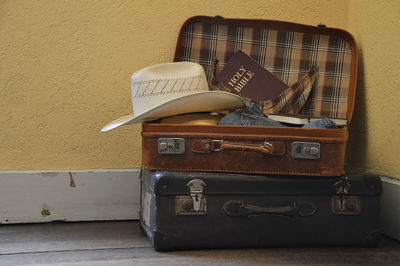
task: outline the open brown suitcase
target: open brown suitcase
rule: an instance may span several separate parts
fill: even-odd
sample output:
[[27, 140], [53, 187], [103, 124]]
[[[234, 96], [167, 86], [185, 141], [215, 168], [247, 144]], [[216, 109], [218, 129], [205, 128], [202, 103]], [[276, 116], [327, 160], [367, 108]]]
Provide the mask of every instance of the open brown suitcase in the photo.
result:
[[[186, 21], [181, 29], [177, 44], [174, 61], [189, 61], [201, 64], [205, 70], [210, 88], [224, 90], [223, 85], [215, 82], [214, 77], [216, 72], [220, 71], [239, 48], [287, 84], [292, 84], [315, 66], [319, 69], [318, 78], [300, 114], [312, 117], [342, 118], [350, 122], [353, 113], [357, 68], [357, 52], [355, 40], [348, 32], [338, 29], [328, 28], [322, 25], [316, 27], [293, 23], [265, 20], [229, 19], [215, 17], [195, 16]], [[153, 170], [181, 170], [244, 173], [285, 175], [328, 176], [337, 176], [343, 174], [345, 151], [348, 134], [348, 126], [331, 129], [314, 129], [295, 127], [256, 127], [238, 126], [162, 124], [155, 122], [142, 124], [142, 168]]]

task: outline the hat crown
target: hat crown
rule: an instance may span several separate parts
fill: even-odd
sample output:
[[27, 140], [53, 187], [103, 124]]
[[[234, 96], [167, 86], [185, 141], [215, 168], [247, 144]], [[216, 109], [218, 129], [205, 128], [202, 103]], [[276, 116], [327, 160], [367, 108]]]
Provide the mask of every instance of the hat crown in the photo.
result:
[[175, 62], [173, 63], [168, 63], [153, 65], [139, 70], [132, 75], [132, 80], [137, 82], [142, 81], [147, 81], [157, 79], [169, 79], [186, 78], [190, 76], [201, 75], [205, 75], [204, 70], [202, 66], [198, 64], [190, 62]]
[[203, 67], [198, 64], [190, 62], [178, 62], [174, 63], [170, 63], [154, 65], [140, 70], [134, 73], [131, 78], [132, 100], [134, 102], [135, 98], [139, 98], [151, 96], [164, 95], [175, 93], [202, 91], [208, 91], [208, 86], [206, 76]]

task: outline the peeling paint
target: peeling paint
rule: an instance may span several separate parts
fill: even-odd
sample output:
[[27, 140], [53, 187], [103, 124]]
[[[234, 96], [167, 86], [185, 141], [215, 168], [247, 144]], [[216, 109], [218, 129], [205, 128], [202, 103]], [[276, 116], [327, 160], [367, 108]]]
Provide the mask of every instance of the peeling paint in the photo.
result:
[[65, 217], [64, 219], [56, 219], [50, 221], [53, 223], [60, 223], [68, 221]]
[[41, 214], [43, 217], [48, 216], [50, 216], [50, 211], [47, 209], [42, 209]]
[[76, 186], [72, 173], [73, 172], [69, 172], [70, 180], [70, 185], [68, 186], [72, 187], [76, 187]]
[[52, 172], [41, 172], [41, 175], [44, 177], [56, 177], [59, 173], [60, 172], [56, 172], [50, 171]]
[[[91, 221], [116, 220], [139, 219], [138, 211], [140, 198], [140, 183], [139, 179], [140, 169], [129, 169], [97, 170], [89, 170], [60, 170], [57, 177], [44, 178], [41, 171], [0, 171], [0, 223], [7, 224], [48, 222], [66, 219], [68, 221]], [[77, 187], [70, 187], [70, 171]]]

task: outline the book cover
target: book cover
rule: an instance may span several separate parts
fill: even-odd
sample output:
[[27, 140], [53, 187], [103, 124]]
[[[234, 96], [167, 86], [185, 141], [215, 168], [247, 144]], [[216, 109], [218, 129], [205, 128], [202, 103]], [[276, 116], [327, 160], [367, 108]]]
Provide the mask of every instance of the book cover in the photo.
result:
[[222, 83], [229, 88], [231, 92], [256, 101], [265, 101], [276, 98], [280, 94], [289, 87], [289, 86], [276, 77], [270, 72], [259, 64], [252, 58], [239, 49], [232, 57], [222, 70], [221, 72], [217, 74], [215, 78], [217, 81]]

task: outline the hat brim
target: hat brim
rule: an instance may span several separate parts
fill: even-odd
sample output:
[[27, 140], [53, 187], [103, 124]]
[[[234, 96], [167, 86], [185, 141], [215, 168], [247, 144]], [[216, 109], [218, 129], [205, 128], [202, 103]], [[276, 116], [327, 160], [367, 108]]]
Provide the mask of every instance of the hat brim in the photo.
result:
[[212, 112], [237, 109], [242, 107], [245, 105], [245, 101], [239, 96], [232, 93], [220, 91], [207, 91], [203, 92], [200, 92], [184, 96], [171, 100], [165, 102], [150, 110], [135, 116], [134, 114], [121, 117], [113, 121], [102, 128], [100, 131], [105, 132], [126, 124], [131, 124], [144, 122], [179, 114], [199, 112]]

